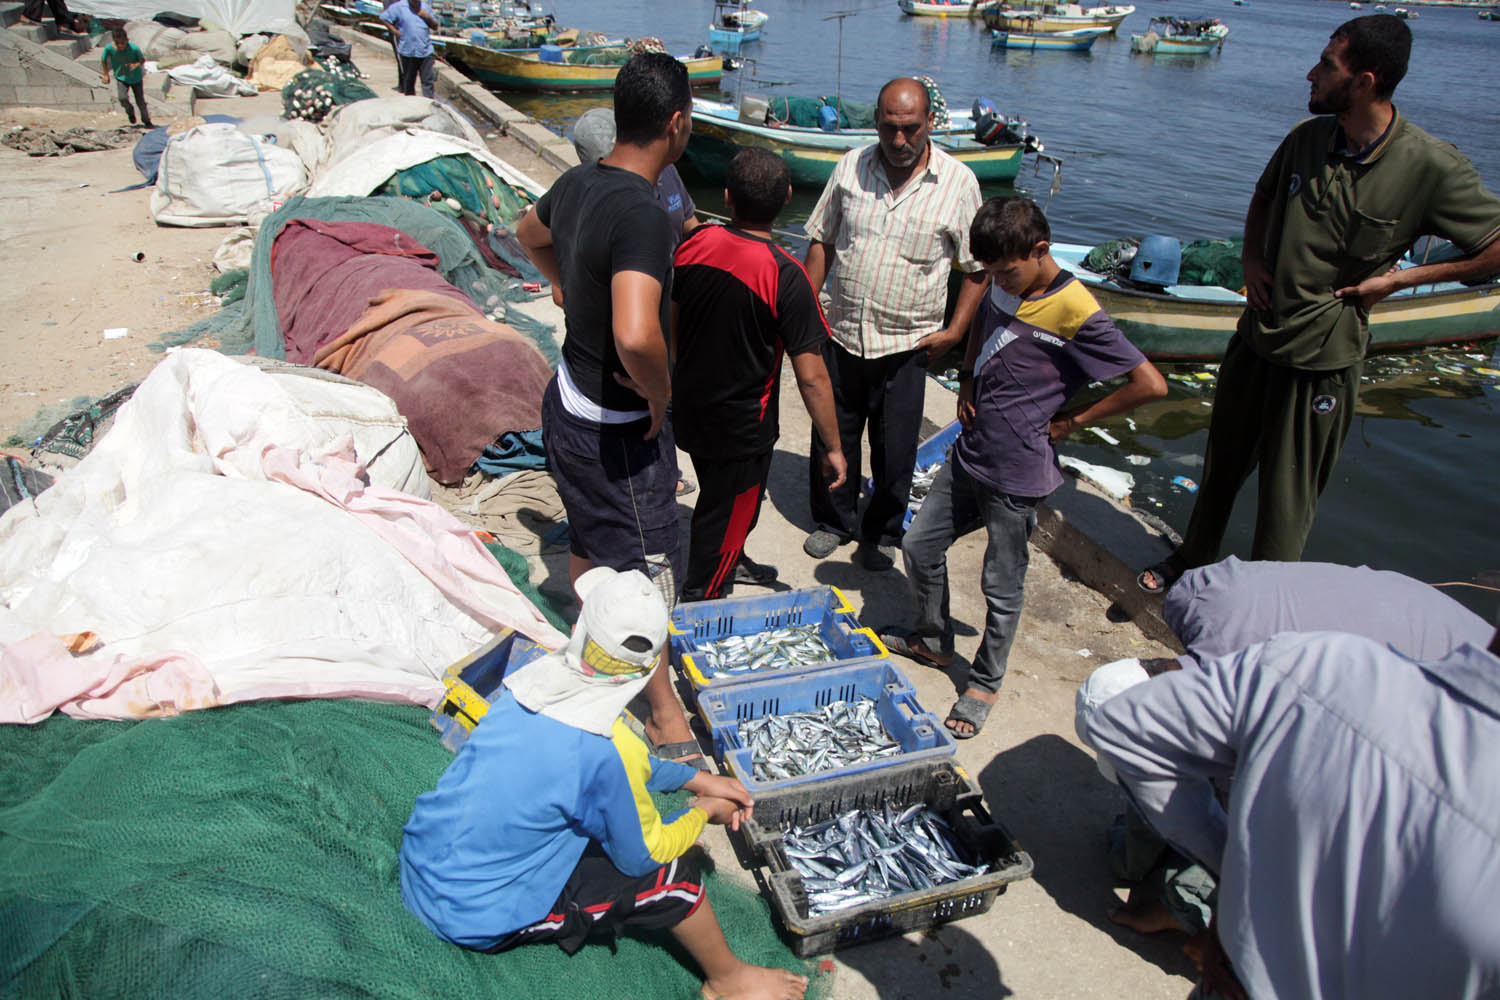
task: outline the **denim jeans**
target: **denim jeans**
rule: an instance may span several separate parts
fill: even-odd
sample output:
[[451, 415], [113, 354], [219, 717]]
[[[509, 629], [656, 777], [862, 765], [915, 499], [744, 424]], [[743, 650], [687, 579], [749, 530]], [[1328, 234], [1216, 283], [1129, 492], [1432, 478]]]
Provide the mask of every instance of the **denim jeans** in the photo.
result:
[[984, 525], [988, 537], [980, 583], [987, 605], [985, 630], [971, 667], [968, 685], [987, 692], [999, 691], [1024, 601], [1024, 579], [1029, 561], [1028, 542], [1036, 523], [1036, 507], [1042, 498], [1012, 496], [971, 477], [953, 457], [941, 467], [926, 498], [903, 539], [902, 550], [907, 577], [916, 601], [917, 617], [915, 631], [919, 636], [940, 638], [943, 651], [952, 650], [953, 640], [946, 553], [956, 539]]

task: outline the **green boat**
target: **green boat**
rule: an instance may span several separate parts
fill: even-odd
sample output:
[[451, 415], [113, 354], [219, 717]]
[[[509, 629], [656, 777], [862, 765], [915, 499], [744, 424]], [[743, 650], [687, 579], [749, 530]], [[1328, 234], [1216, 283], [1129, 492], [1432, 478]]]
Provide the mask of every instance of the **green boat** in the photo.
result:
[[[838, 161], [850, 150], [874, 144], [878, 138], [873, 128], [849, 128], [832, 131], [788, 125], [776, 125], [744, 120], [735, 105], [695, 98], [693, 104], [693, 134], [686, 153], [689, 162], [709, 183], [722, 183], [726, 176], [729, 162], [741, 148], [765, 147], [779, 154], [788, 165], [794, 186], [812, 188], [824, 187]], [[986, 145], [974, 139], [974, 124], [968, 114], [952, 113], [950, 127], [932, 130], [931, 137], [936, 146], [970, 167], [981, 183], [1012, 182], [1020, 171], [1023, 153], [1040, 151], [1043, 145], [1032, 136], [1023, 134], [1020, 141]]]
[[[1220, 361], [1245, 306], [1245, 297], [1238, 292], [1215, 286], [1172, 285], [1161, 293], [1129, 288], [1084, 266], [1090, 246], [1053, 243], [1050, 250], [1055, 260], [1085, 283], [1122, 332], [1151, 360], [1211, 362]], [[1500, 336], [1500, 280], [1471, 287], [1452, 281], [1400, 291], [1376, 304], [1370, 314], [1370, 354], [1401, 352], [1431, 346], [1483, 340]]]

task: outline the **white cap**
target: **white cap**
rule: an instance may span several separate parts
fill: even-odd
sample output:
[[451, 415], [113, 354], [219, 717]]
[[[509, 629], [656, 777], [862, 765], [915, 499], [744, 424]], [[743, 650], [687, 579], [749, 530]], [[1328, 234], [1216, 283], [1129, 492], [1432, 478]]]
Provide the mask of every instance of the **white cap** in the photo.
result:
[[1080, 687], [1075, 697], [1075, 730], [1080, 740], [1096, 752], [1097, 764], [1102, 775], [1113, 783], [1118, 783], [1114, 769], [1091, 743], [1087, 734], [1088, 723], [1097, 709], [1116, 695], [1150, 678], [1139, 659], [1131, 658], [1112, 662], [1096, 669]]
[[582, 604], [577, 630], [583, 637], [577, 652], [581, 669], [588, 675], [602, 674], [616, 676], [650, 671], [657, 661], [668, 636], [668, 612], [660, 593], [638, 569], [621, 572], [605, 567], [597, 567], [579, 576], [574, 588]]

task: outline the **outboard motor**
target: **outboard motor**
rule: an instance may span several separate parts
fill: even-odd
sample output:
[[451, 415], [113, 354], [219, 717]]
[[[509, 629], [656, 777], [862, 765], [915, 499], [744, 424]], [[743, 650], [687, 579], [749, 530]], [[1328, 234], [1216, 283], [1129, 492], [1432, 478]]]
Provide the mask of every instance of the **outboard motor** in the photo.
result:
[[694, 50], [693, 57], [695, 59], [708, 57], [714, 54], [712, 48], [707, 45], [701, 44]]
[[981, 97], [974, 102], [971, 113], [974, 123], [974, 136], [977, 141], [986, 146], [994, 145], [1004, 138], [1008, 130], [1008, 122], [991, 99]]
[[1157, 290], [1177, 283], [1180, 271], [1182, 254], [1180, 241], [1172, 237], [1157, 235], [1148, 235], [1142, 238], [1131, 266], [1130, 279], [1132, 283]]

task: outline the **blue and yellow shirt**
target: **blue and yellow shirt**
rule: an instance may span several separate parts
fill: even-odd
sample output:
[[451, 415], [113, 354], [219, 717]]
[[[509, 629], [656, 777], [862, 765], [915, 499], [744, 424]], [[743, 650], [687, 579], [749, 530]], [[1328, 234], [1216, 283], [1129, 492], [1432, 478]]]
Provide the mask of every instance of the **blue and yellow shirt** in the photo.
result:
[[1126, 374], [1147, 359], [1124, 337], [1083, 284], [1065, 271], [1042, 293], [1023, 300], [993, 285], [976, 313], [975, 328], [984, 340], [974, 366], [974, 418], [958, 439], [953, 452], [969, 475], [1003, 492], [1021, 497], [1044, 497], [1063, 482], [1048, 433], [1050, 421], [1075, 393], [1090, 382]]
[[651, 758], [644, 743], [619, 719], [609, 738], [578, 729], [525, 709], [505, 690], [440, 778], [435, 789], [418, 796], [400, 848], [400, 883], [404, 904], [441, 938], [476, 950], [491, 947], [507, 935], [545, 917], [592, 839], [599, 842], [616, 867], [627, 875], [644, 876], [683, 854], [696, 842], [708, 817], [696, 807], [662, 818], [648, 792], [678, 790], [697, 773], [692, 766]]

